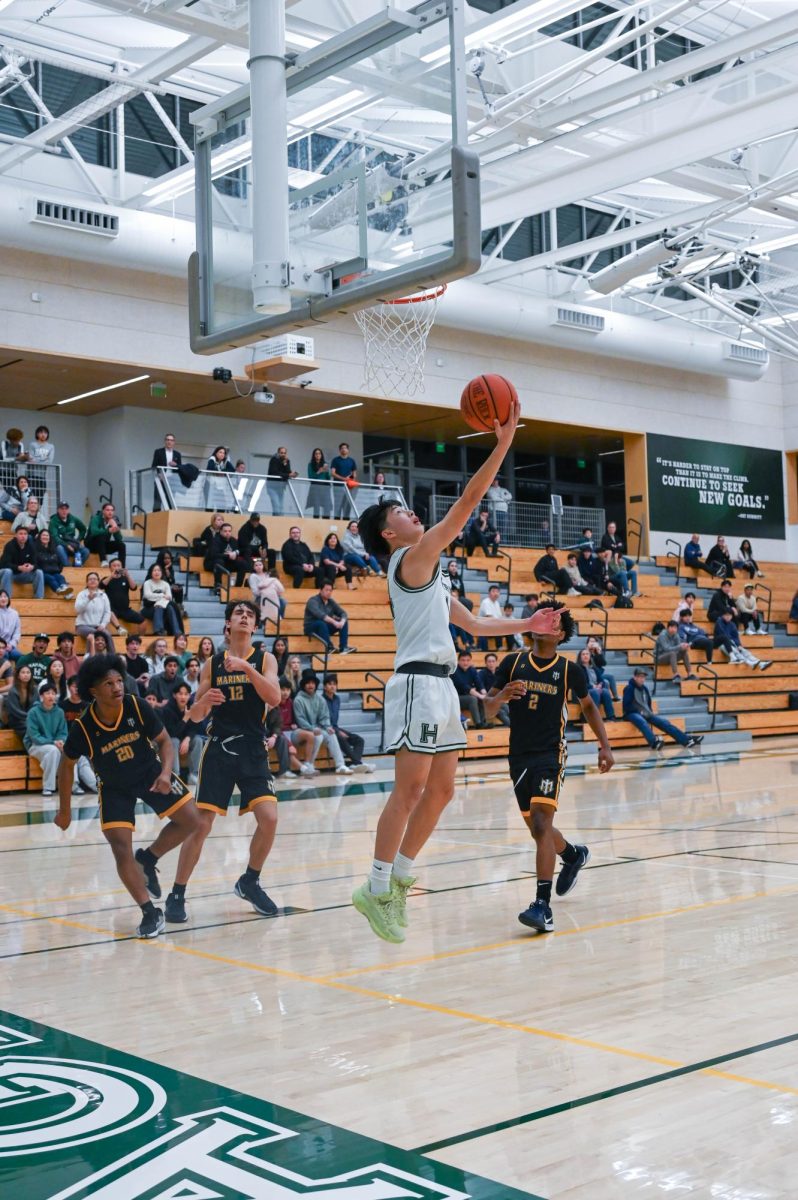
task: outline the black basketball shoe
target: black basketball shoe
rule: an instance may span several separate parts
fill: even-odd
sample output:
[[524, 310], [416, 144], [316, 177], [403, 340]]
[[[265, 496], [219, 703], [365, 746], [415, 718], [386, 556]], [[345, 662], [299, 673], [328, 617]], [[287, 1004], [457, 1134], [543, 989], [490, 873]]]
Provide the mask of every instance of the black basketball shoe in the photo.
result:
[[268, 896], [257, 880], [249, 880], [242, 874], [235, 886], [235, 893], [241, 898], [249, 902], [260, 915], [274, 918], [278, 913], [278, 907]]
[[564, 896], [572, 890], [576, 884], [579, 871], [590, 861], [591, 856], [588, 847], [577, 843], [574, 847], [577, 853], [577, 858], [575, 862], [568, 864], [563, 861], [555, 886], [557, 896]]

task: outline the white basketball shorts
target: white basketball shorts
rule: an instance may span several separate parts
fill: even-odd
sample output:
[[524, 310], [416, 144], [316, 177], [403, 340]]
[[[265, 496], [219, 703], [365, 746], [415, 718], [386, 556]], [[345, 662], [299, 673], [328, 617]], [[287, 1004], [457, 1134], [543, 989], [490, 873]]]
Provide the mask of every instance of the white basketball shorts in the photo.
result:
[[432, 754], [463, 749], [466, 745], [466, 735], [460, 719], [459, 699], [454, 685], [449, 677], [414, 674], [395, 674], [389, 679], [385, 691], [385, 752], [393, 753], [403, 748], [422, 753]]

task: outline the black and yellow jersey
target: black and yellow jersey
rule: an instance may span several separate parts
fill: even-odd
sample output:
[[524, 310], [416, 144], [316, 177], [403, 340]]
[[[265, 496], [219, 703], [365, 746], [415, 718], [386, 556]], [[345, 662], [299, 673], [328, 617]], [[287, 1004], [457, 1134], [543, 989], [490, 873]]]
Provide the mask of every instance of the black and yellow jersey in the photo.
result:
[[509, 752], [511, 756], [549, 756], [562, 759], [566, 752], [565, 733], [568, 713], [567, 708], [569, 693], [573, 692], [576, 699], [583, 699], [588, 693], [588, 680], [583, 668], [578, 664], [559, 655], [544, 661], [526, 650], [506, 655], [497, 668], [494, 685], [500, 691], [510, 680], [522, 680], [526, 686], [525, 695], [509, 703], [510, 723], [510, 743]]
[[[225, 664], [227, 653], [222, 651], [212, 656], [210, 670], [210, 686], [221, 690], [225, 696], [225, 701], [211, 710], [210, 734], [221, 739], [244, 735], [262, 738], [267, 711], [267, 705], [259, 696], [254, 686], [243, 672], [227, 671]], [[265, 650], [259, 646], [251, 649], [246, 659], [258, 673], [263, 674]]]
[[89, 758], [96, 775], [105, 787], [122, 791], [133, 791], [144, 782], [148, 788], [152, 778], [153, 768], [160, 769], [159, 759], [151, 743], [163, 731], [163, 725], [151, 706], [130, 695], [125, 694], [116, 721], [109, 727], [99, 721], [94, 702], [70, 724], [64, 752], [68, 758], [76, 760], [83, 756]]

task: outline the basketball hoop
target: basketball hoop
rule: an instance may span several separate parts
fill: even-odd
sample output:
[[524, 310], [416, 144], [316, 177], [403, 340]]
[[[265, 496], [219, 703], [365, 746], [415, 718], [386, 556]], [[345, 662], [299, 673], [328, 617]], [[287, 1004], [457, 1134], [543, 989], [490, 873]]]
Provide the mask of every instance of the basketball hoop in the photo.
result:
[[439, 299], [446, 290], [446, 284], [442, 284], [431, 290], [406, 297], [383, 301], [372, 307], [355, 311], [353, 315], [364, 337], [365, 355], [363, 388], [377, 390], [386, 395], [397, 393], [411, 395], [424, 390], [424, 365], [427, 339], [435, 318]]

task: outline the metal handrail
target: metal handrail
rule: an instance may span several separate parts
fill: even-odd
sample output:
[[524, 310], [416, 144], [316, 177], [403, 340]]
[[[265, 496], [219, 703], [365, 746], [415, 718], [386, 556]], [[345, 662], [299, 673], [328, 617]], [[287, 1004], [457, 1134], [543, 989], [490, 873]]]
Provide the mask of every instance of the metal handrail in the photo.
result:
[[766, 627], [769, 627], [771, 621], [772, 601], [772, 589], [768, 586], [761, 583], [756, 583], [754, 586], [754, 590], [761, 590], [767, 594], [767, 608], [765, 622]]
[[315, 658], [322, 662], [322, 674], [326, 676], [329, 656], [329, 647], [322, 637], [317, 634], [310, 634], [309, 636], [318, 640], [325, 646], [325, 651], [323, 655], [316, 652], [311, 652], [310, 657], [311, 668]]
[[132, 520], [131, 529], [142, 529], [142, 544], [140, 564], [140, 568], [143, 569], [145, 562], [147, 540], [146, 536], [147, 518], [147, 512], [137, 504], [131, 505], [131, 518], [138, 512], [143, 516], [143, 524]]
[[667, 550], [666, 558], [676, 558], [676, 576], [675, 581], [677, 586], [679, 586], [679, 580], [681, 572], [683, 546], [673, 539], [669, 538], [666, 541], [666, 546], [671, 545], [676, 547], [676, 552]]
[[98, 487], [103, 484], [107, 485], [110, 494], [106, 496], [101, 492], [99, 496], [99, 505], [101, 509], [104, 503], [113, 503], [113, 487], [112, 483], [103, 477], [100, 477], [97, 482]]
[[705, 681], [699, 678], [697, 686], [699, 689], [703, 687], [711, 692], [711, 724], [710, 728], [714, 730], [716, 722], [719, 679], [718, 673], [706, 663], [697, 664], [697, 672], [705, 671], [711, 678], [711, 682]]
[[385, 723], [385, 693], [386, 681], [372, 671], [367, 671], [364, 680], [375, 679], [381, 687], [382, 691], [381, 695], [379, 696], [372, 692], [366, 693], [366, 700], [370, 697], [379, 703], [381, 718], [380, 723], [381, 727], [380, 738], [380, 748], [384, 747]]
[[[639, 565], [641, 551], [643, 527], [642, 522], [635, 518], [631, 517], [627, 519], [627, 549], [630, 549], [629, 542], [634, 534], [637, 538], [637, 554], [635, 560]], [[637, 529], [630, 529], [631, 526], [635, 526]]]
[[656, 696], [658, 677], [659, 655], [659, 650], [656, 637], [652, 633], [645, 632], [641, 635], [648, 639], [653, 643], [651, 647], [641, 647], [641, 655], [650, 654], [652, 658], [653, 672], [652, 696]]
[[176, 550], [176, 558], [185, 558], [184, 602], [188, 599], [189, 589], [190, 567], [190, 561], [192, 554], [192, 544], [186, 537], [177, 531], [174, 536], [174, 541], [184, 543], [187, 548], [186, 551]]
[[[596, 618], [591, 619], [590, 626], [597, 625], [601, 626], [603, 630], [603, 644], [605, 652], [608, 648], [608, 626], [609, 614], [607, 610], [602, 607], [601, 609], [603, 617], [603, 620]], [[586, 611], [596, 612], [596, 609], [586, 609]]]
[[509, 601], [511, 591], [512, 569], [512, 556], [499, 549], [494, 557], [507, 559], [508, 567], [501, 563], [497, 563], [497, 571], [505, 570], [507, 573], [507, 600]]

